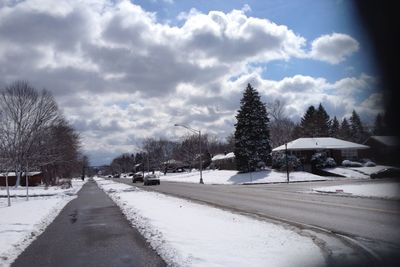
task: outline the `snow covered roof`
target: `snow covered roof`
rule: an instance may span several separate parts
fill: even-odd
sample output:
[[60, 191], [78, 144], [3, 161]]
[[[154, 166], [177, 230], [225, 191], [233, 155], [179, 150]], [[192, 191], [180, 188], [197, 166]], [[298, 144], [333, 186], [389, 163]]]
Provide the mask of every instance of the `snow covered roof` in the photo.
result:
[[170, 160], [163, 162], [163, 164], [182, 164], [182, 161], [179, 161], [174, 159], [170, 159]]
[[380, 143], [381, 143], [387, 146], [397, 146], [399, 144], [398, 140], [396, 136], [371, 136], [370, 138], [374, 139]]
[[[287, 150], [309, 150], [332, 149], [339, 149], [337, 150], [346, 149], [366, 149], [370, 147], [368, 146], [359, 144], [335, 138], [329, 137], [317, 137], [313, 138], [299, 138], [291, 142], [287, 143]], [[271, 151], [280, 151], [285, 150], [285, 145], [280, 146], [275, 148]]]
[[233, 152], [231, 152], [225, 155], [226, 154], [218, 154], [214, 156], [211, 160], [214, 161], [228, 159], [235, 158], [235, 156]]

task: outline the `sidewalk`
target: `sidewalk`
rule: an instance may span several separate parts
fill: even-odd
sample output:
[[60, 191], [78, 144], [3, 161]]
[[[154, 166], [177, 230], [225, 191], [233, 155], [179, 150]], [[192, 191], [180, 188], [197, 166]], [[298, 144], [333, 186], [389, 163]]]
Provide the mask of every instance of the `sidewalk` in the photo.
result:
[[136, 229], [131, 226], [120, 210], [108, 196], [98, 188], [94, 181], [89, 181], [80, 191], [77, 199], [70, 202], [53, 222], [15, 261], [11, 266], [111, 266], [166, 266], [163, 261], [149, 245]]

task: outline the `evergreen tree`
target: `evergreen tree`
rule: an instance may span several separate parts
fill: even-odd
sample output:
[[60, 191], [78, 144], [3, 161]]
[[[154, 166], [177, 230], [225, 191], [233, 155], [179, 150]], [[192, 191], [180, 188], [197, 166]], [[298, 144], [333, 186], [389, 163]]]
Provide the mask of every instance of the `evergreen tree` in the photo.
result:
[[380, 114], [377, 114], [374, 124], [373, 133], [375, 135], [386, 135], [387, 133], [386, 127], [383, 116], [379, 113]]
[[350, 125], [352, 141], [359, 143], [361, 143], [365, 141], [367, 136], [366, 131], [365, 133], [364, 127], [359, 116], [355, 110], [353, 110], [350, 120], [351, 125]]
[[345, 117], [342, 121], [339, 133], [339, 138], [345, 140], [351, 141], [352, 140], [352, 136], [350, 126], [346, 118]]
[[296, 124], [293, 130], [293, 131], [292, 135], [293, 139], [297, 139], [303, 137], [304, 137], [303, 134], [302, 129], [300, 125], [301, 124]]
[[254, 171], [260, 162], [266, 163], [271, 151], [269, 136], [269, 129], [268, 125], [269, 121], [266, 109], [265, 104], [261, 102], [258, 92], [249, 84], [248, 84], [241, 100], [241, 106], [236, 116], [237, 122], [235, 125], [235, 148], [234, 150], [237, 167], [239, 171], [244, 172]]
[[339, 137], [340, 129], [339, 121], [337, 120], [336, 115], [333, 119], [331, 124], [329, 136], [336, 138], [338, 138]]
[[330, 116], [329, 116], [324, 108], [321, 103], [320, 103], [315, 115], [316, 128], [314, 130], [314, 136], [319, 137], [325, 137], [329, 136], [330, 128], [331, 125]]
[[316, 111], [314, 106], [310, 106], [307, 110], [303, 117], [301, 119], [300, 125], [302, 136], [303, 137], [315, 137], [315, 131], [317, 122], [316, 121], [316, 115], [317, 111]]

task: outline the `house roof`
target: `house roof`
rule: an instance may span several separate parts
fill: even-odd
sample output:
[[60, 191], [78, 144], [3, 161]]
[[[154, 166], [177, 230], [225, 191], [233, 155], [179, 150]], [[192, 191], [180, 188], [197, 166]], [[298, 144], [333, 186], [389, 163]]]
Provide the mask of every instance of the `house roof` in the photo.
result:
[[181, 164], [184, 162], [173, 159], [169, 159], [171, 160], [168, 160], [162, 163], [166, 165], [169, 164]]
[[[335, 138], [329, 137], [317, 137], [313, 138], [299, 138], [291, 142], [287, 143], [287, 150], [311, 150], [332, 149], [336, 149], [340, 150], [345, 149], [366, 149], [370, 147], [368, 146], [351, 142]], [[285, 145], [280, 146], [275, 148], [271, 151], [280, 151], [285, 150]]]
[[399, 144], [398, 140], [396, 136], [371, 136], [370, 138], [375, 140], [382, 144], [383, 144], [387, 146], [395, 146], [399, 145]]
[[235, 156], [233, 152], [231, 152], [229, 153], [225, 154], [227, 155], [223, 154], [218, 154], [214, 156], [211, 160], [212, 161], [222, 160], [226, 159], [235, 158]]

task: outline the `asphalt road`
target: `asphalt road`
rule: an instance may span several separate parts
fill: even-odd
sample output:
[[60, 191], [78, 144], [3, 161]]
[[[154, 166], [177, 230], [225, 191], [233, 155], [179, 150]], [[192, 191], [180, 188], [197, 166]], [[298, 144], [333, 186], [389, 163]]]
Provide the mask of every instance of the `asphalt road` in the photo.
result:
[[[385, 244], [393, 248], [392, 252], [398, 252], [400, 247], [400, 201], [380, 199], [352, 197], [343, 197], [331, 195], [312, 194], [308, 193], [312, 187], [354, 183], [362, 183], [367, 181], [350, 181], [343, 180], [339, 181], [312, 182], [304, 183], [257, 185], [204, 185], [188, 183], [162, 182], [160, 186], [143, 187], [140, 182], [135, 185], [146, 189], [203, 202], [232, 210], [271, 218], [275, 218], [320, 227], [359, 240], [368, 245], [375, 248], [379, 245]], [[113, 179], [117, 181], [133, 185], [129, 179]], [[368, 181], [368, 183], [375, 182], [382, 182], [378, 181]]]
[[120, 210], [108, 196], [98, 188], [94, 181], [90, 181], [83, 186], [77, 198], [71, 201], [45, 230], [15, 261], [11, 266], [30, 266], [34, 267], [55, 266], [59, 267], [66, 266], [167, 266], [135, 228], [131, 226]]

